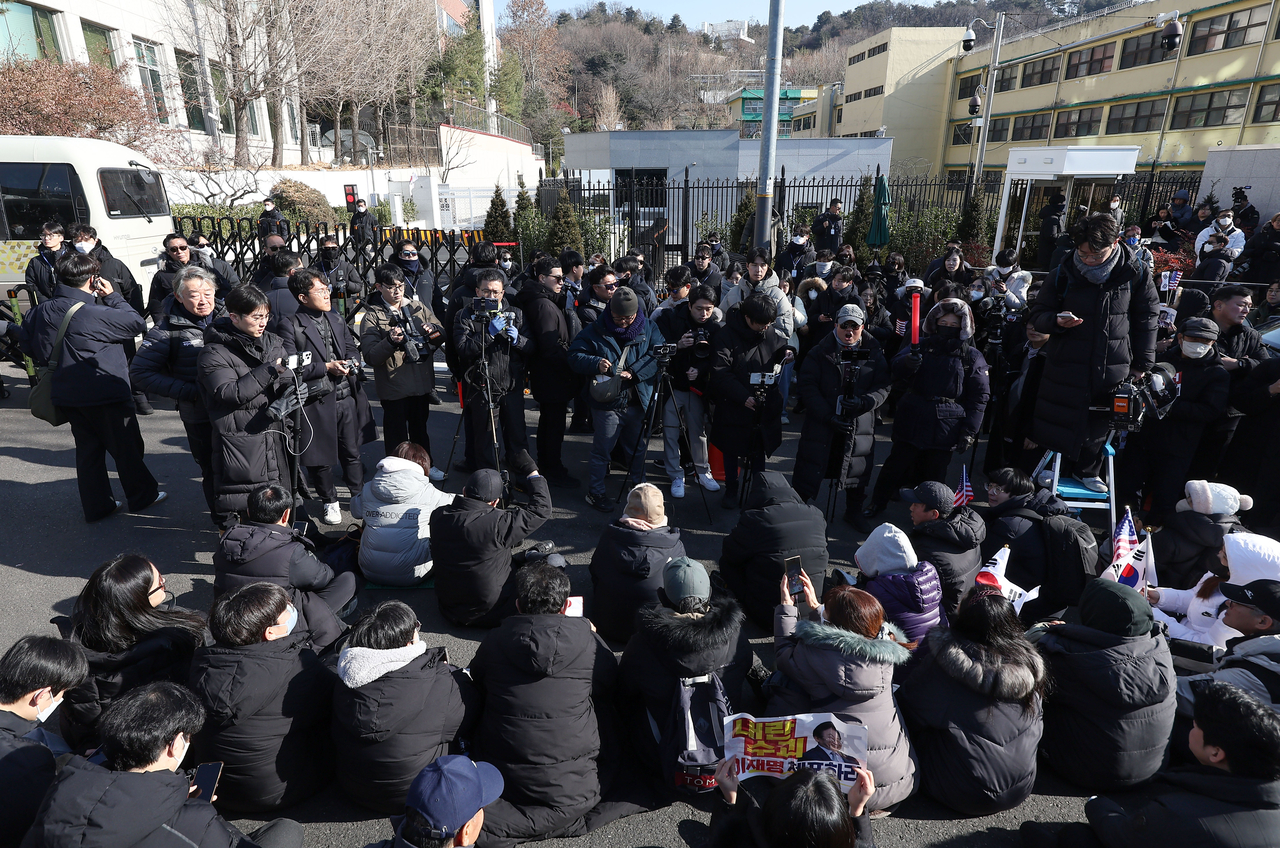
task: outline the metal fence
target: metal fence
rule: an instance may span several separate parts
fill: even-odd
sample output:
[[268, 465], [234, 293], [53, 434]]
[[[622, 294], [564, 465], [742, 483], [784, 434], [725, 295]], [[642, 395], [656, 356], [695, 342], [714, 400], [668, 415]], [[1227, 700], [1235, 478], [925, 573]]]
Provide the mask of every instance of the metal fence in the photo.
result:
[[460, 101], [453, 100], [453, 115], [450, 123], [455, 126], [501, 136], [532, 145], [533, 141], [531, 129], [505, 116], [482, 109]]
[[419, 126], [390, 124], [385, 126], [384, 156], [381, 165], [401, 167], [406, 166], [439, 167], [442, 163], [438, 126]]

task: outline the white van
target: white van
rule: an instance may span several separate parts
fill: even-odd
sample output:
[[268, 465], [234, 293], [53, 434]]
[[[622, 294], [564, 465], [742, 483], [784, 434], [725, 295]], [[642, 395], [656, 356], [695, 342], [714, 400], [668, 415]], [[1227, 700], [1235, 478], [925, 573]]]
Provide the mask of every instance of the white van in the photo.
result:
[[42, 136], [0, 136], [0, 283], [7, 285], [24, 281], [27, 262], [36, 255], [44, 222], [89, 223], [108, 250], [129, 267], [145, 294], [156, 269], [155, 262], [163, 238], [174, 226], [161, 174], [148, 159], [124, 146], [100, 140]]

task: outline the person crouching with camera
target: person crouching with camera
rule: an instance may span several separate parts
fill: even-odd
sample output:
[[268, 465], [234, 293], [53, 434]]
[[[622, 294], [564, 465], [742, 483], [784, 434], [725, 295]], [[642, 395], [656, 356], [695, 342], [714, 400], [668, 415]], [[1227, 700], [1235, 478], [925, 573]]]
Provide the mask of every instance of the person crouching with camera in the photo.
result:
[[[436, 392], [433, 353], [445, 340], [441, 322], [426, 304], [416, 299], [406, 298], [405, 277], [398, 267], [386, 263], [375, 271], [375, 283], [380, 299], [374, 298], [367, 304], [361, 328], [361, 346], [365, 361], [373, 367], [376, 391], [383, 410], [384, 444], [388, 457], [402, 441], [410, 441], [421, 446], [431, 454], [427, 424], [431, 406], [441, 402]], [[433, 481], [443, 480], [444, 475], [432, 457], [430, 477]]]
[[765, 470], [765, 458], [779, 447], [782, 439], [781, 420], [783, 409], [780, 381], [781, 366], [794, 360], [794, 353], [785, 338], [770, 328], [777, 318], [777, 304], [766, 294], [756, 293], [732, 307], [726, 317], [726, 325], [713, 342], [710, 388], [716, 405], [712, 424], [711, 441], [723, 452], [725, 479], [723, 507], [730, 510], [739, 504], [738, 473], [740, 461], [744, 459], [746, 473]]
[[464, 404], [470, 408], [468, 441], [475, 446], [476, 460], [481, 468], [498, 469], [499, 426], [506, 462], [522, 479], [534, 470], [528, 455], [523, 403], [524, 355], [529, 347], [529, 339], [520, 333], [524, 326], [523, 312], [503, 302], [504, 284], [502, 274], [494, 268], [480, 271], [476, 278], [476, 297], [456, 315], [453, 330], [458, 359], [463, 371]]
[[708, 491], [718, 491], [720, 487], [711, 474], [708, 458], [708, 442], [706, 432], [708, 397], [713, 342], [722, 327], [715, 304], [716, 292], [711, 286], [699, 284], [690, 290], [685, 301], [671, 308], [655, 312], [657, 325], [664, 338], [675, 342], [676, 350], [668, 367], [671, 380], [672, 396], [666, 399], [663, 411], [665, 469], [671, 481], [672, 498], [683, 498], [685, 493], [685, 471], [680, 462], [681, 417], [687, 430], [689, 451], [697, 476], [697, 483]]
[[799, 368], [798, 390], [806, 409], [792, 480], [793, 489], [807, 502], [817, 496], [824, 478], [845, 490], [844, 520], [864, 534], [874, 529], [870, 519], [862, 515], [861, 507], [874, 463], [875, 410], [886, 401], [891, 383], [888, 365], [877, 341], [865, 330], [866, 314], [857, 304], [851, 303], [839, 308], [833, 331], [824, 335], [811, 350]]

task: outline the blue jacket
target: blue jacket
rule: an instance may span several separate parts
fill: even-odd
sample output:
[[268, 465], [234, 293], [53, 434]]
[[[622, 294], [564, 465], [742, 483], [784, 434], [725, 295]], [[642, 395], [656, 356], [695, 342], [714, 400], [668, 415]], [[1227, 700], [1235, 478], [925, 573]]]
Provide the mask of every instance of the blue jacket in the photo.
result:
[[56, 406], [77, 407], [96, 406], [130, 401], [132, 395], [128, 364], [122, 344], [147, 331], [145, 321], [127, 302], [119, 292], [113, 291], [98, 304], [90, 292], [59, 284], [50, 299], [37, 306], [28, 316], [25, 323], [27, 338], [25, 350], [40, 365], [48, 364], [59, 328], [67, 311], [77, 302], [86, 304], [72, 317], [64, 339], [57, 370], [52, 377], [52, 400]]
[[[622, 347], [617, 338], [605, 325], [605, 313], [603, 313], [580, 333], [570, 346], [568, 353], [569, 366], [576, 373], [587, 375], [599, 375], [598, 360], [603, 358], [616, 365], [622, 357]], [[644, 330], [630, 347], [624, 369], [630, 372], [636, 380], [632, 383], [642, 407], [647, 407], [653, 395], [657, 366], [656, 359], [649, 353], [652, 346], [664, 344], [664, 339], [655, 322], [647, 318]], [[592, 398], [590, 406], [600, 409], [625, 409], [630, 392], [624, 392], [610, 404], [599, 404]]]

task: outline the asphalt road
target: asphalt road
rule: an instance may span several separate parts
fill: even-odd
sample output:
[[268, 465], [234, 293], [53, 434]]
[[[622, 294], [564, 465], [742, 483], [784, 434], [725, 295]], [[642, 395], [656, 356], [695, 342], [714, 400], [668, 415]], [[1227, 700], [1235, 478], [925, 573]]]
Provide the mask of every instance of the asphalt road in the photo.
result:
[[[147, 464], [170, 498], [146, 514], [120, 513], [93, 526], [83, 523], [74, 475], [74, 447], [69, 427], [53, 428], [29, 415], [25, 375], [7, 362], [0, 371], [13, 396], [0, 404], [0, 503], [4, 504], [0, 553], [0, 647], [29, 632], [57, 633], [49, 623], [51, 616], [69, 613], [75, 598], [92, 570], [119, 552], [142, 552], [157, 564], [180, 605], [205, 611], [212, 601], [212, 553], [218, 540], [200, 494], [198, 469], [187, 452], [183, 428], [171, 404], [157, 404], [157, 414], [139, 419], [147, 445]], [[1047, 823], [1083, 820], [1083, 802], [1088, 793], [1065, 784], [1042, 768], [1035, 794], [1016, 810], [994, 816], [966, 820], [925, 798], [908, 799], [893, 816], [875, 822], [876, 839], [881, 848], [943, 846], [1006, 848], [1020, 845], [1017, 828], [1027, 818]], [[553, 540], [567, 559], [575, 593], [591, 595], [587, 566], [598, 536], [614, 517], [598, 513], [583, 502], [590, 436], [568, 436], [565, 462], [585, 483], [576, 491], [553, 490], [556, 514], [534, 537]], [[709, 815], [683, 803], [620, 821], [581, 839], [546, 841], [548, 847], [701, 846], [707, 841]], [[305, 823], [308, 846], [363, 846], [391, 836], [390, 823], [346, 801], [336, 790], [330, 789], [282, 814]], [[711, 523], [694, 485], [682, 502], [667, 500], [668, 519], [681, 529], [688, 554], [714, 569], [724, 534], [735, 524], [737, 513], [721, 508], [719, 495], [708, 495]], [[466, 665], [484, 632], [454, 628], [441, 619], [431, 589], [368, 591], [367, 604], [398, 596], [416, 609], [427, 643], [447, 645], [452, 662]], [[458, 418], [456, 403], [435, 407], [429, 422], [433, 451], [439, 462], [448, 456]], [[837, 519], [829, 528], [832, 564], [847, 567], [862, 536]], [[790, 473], [802, 418], [797, 415], [769, 468]], [[772, 638], [748, 623], [758, 657], [772, 668]], [[883, 518], [903, 526], [908, 522], [905, 506], [894, 502]], [[366, 446], [365, 457], [370, 471], [382, 454], [381, 442]], [[455, 473], [441, 485], [448, 491], [459, 492], [464, 481]], [[887, 451], [887, 427], [881, 434], [876, 458], [882, 461]], [[537, 417], [531, 403], [527, 419], [531, 441]], [[621, 474], [610, 478], [610, 495], [621, 485]], [[649, 455], [656, 458], [660, 448], [655, 438]], [[958, 461], [949, 477], [959, 480]], [[665, 479], [654, 480], [666, 491]], [[245, 831], [258, 825], [245, 821]]]

